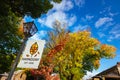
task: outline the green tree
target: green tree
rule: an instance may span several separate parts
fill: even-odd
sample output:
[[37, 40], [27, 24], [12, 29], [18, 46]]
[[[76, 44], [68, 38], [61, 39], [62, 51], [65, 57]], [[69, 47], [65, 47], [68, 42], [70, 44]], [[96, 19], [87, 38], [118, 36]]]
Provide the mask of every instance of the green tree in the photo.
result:
[[47, 54], [48, 53], [45, 59], [43, 59], [44, 61], [44, 65], [53, 65], [53, 72], [59, 73], [62, 80], [80, 80], [85, 75], [87, 71], [92, 71], [94, 69], [98, 69], [100, 65], [99, 61], [100, 63], [101, 58], [105, 58], [109, 59], [110, 58], [114, 58], [116, 49], [114, 46], [109, 45], [100, 43], [97, 39], [92, 37], [90, 32], [88, 31], [80, 31], [72, 33], [68, 32], [66, 32], [64, 28], [61, 28], [59, 23], [55, 24], [56, 27], [54, 31], [50, 33], [51, 35], [49, 39], [48, 45], [49, 47]]
[[35, 18], [37, 17], [40, 17], [41, 14], [48, 13], [46, 12], [54, 6], [49, 2], [52, 1], [60, 3], [62, 1], [60, 0], [1, 0], [0, 3], [1, 3], [0, 8], [1, 12], [0, 15], [4, 15], [5, 16], [9, 15], [9, 11], [12, 11], [16, 15], [20, 17], [24, 16], [24, 15], [29, 12], [33, 15], [31, 16]]
[[19, 33], [18, 30], [19, 22], [19, 18], [14, 15], [15, 14], [11, 12], [10, 11], [8, 16], [1, 16], [0, 14], [0, 27], [1, 25], [0, 30], [1, 30], [0, 33], [0, 38], [1, 36], [0, 41], [0, 73], [6, 72], [9, 71], [11, 64], [11, 63], [15, 58], [15, 53], [17, 53], [19, 49], [20, 44], [21, 46], [21, 41], [20, 41], [22, 37], [19, 35], [17, 34]]
[[[33, 15], [30, 15], [34, 18], [40, 17], [40, 15], [45, 13], [50, 9], [53, 7], [51, 3], [50, 5], [50, 1], [53, 1], [51, 0], [1, 0], [0, 3], [1, 3], [0, 8], [0, 27], [1, 25], [0, 30], [1, 30], [0, 33], [0, 57], [1, 55], [0, 60], [1, 58], [0, 63], [0, 73], [2, 73], [6, 71], [9, 71], [11, 65], [8, 64], [11, 64], [12, 60], [14, 60], [14, 58], [11, 58], [15, 56], [11, 54], [13, 54], [17, 53], [19, 50], [19, 46], [20, 48], [22, 38], [20, 34], [22, 34], [19, 31], [20, 21], [21, 23], [22, 18], [26, 13], [30, 13]], [[62, 0], [52, 0], [56, 2], [60, 2]], [[8, 54], [9, 54], [13, 56], [9, 57], [5, 57], [9, 55]], [[4, 64], [5, 63], [7, 64]]]

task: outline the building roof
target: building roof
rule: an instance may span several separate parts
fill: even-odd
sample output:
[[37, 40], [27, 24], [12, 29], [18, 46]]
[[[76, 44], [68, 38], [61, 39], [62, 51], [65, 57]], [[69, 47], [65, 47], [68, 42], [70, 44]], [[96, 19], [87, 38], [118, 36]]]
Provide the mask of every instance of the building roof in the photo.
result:
[[98, 74], [94, 76], [93, 75], [93, 79], [95, 77], [103, 77], [116, 78], [120, 78], [120, 63], [119, 61], [116, 65], [106, 70], [105, 70]]

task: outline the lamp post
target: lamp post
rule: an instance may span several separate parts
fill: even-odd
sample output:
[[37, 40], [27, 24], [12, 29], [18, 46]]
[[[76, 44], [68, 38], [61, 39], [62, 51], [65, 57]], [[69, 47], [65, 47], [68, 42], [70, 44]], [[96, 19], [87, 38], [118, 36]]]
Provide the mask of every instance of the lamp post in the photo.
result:
[[13, 65], [12, 64], [12, 68], [8, 76], [7, 80], [11, 80], [11, 79], [16, 68], [20, 58], [22, 52], [23, 52], [25, 45], [25, 44], [29, 37], [33, 36], [38, 30], [35, 24], [33, 23], [35, 22], [26, 22], [28, 23], [23, 23], [23, 30], [25, 37], [19, 52], [17, 56]]

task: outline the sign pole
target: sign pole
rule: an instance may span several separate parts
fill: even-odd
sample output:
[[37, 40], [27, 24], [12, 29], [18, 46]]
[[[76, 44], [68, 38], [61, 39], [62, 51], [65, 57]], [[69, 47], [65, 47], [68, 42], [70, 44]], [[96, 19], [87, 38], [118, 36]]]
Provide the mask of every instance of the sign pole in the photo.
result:
[[12, 68], [8, 76], [7, 80], [11, 80], [13, 74], [17, 66], [21, 55], [24, 49], [26, 41], [27, 41], [29, 37], [33, 36], [38, 30], [35, 24], [33, 23], [35, 22], [26, 22], [28, 23], [24, 23], [23, 26], [23, 32], [25, 36], [24, 40], [23, 41], [22, 45], [18, 54], [13, 65], [12, 64]]
[[19, 52], [17, 56], [13, 65], [12, 64], [12, 68], [8, 76], [7, 80], [11, 80], [11, 79], [16, 68], [19, 61], [21, 55], [24, 49], [26, 41], [29, 39], [27, 38], [25, 38], [23, 42]]

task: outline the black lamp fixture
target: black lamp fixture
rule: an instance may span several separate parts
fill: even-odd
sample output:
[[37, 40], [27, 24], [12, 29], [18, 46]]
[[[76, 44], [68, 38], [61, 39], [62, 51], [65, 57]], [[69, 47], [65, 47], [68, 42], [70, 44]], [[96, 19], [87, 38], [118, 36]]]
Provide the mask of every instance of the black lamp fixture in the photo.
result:
[[36, 26], [33, 21], [31, 22], [29, 22], [23, 23], [23, 31], [26, 38], [33, 36], [38, 30]]

